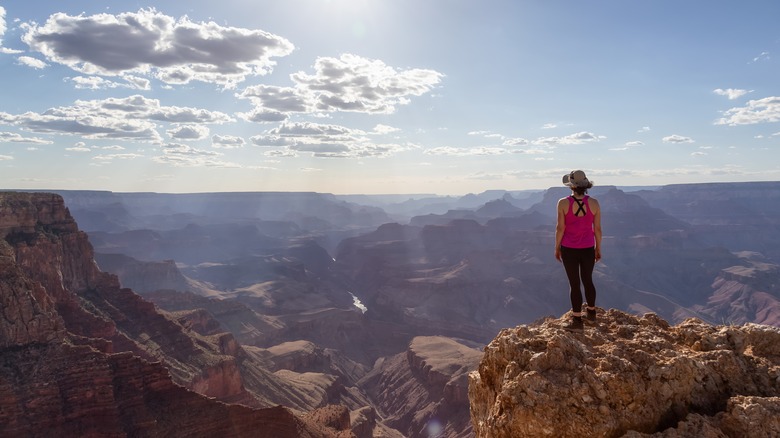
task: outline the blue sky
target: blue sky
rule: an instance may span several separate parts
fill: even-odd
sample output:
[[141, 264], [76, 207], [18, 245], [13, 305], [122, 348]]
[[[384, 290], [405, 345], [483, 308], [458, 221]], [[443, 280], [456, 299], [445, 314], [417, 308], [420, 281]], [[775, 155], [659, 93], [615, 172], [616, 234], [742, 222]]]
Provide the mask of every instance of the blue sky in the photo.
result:
[[229, 191], [312, 191], [336, 193], [431, 193], [459, 195], [493, 189], [542, 189], [560, 184], [561, 174], [582, 168], [597, 185], [655, 185], [677, 183], [780, 180], [780, 3], [776, 1], [562, 1], [360, 0], [60, 2], [0, 1], [0, 188], [180, 192]]

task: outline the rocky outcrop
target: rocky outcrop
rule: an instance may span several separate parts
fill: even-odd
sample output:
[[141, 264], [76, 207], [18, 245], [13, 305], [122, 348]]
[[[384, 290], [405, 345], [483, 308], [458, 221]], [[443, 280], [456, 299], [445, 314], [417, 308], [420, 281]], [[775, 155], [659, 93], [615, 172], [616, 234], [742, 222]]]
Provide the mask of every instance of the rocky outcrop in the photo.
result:
[[566, 437], [583, 436], [616, 437], [769, 437], [780, 435], [780, 329], [754, 324], [740, 326], [711, 326], [693, 318], [673, 327], [653, 313], [638, 317], [614, 310], [599, 315], [597, 323], [587, 325], [583, 333], [571, 333], [564, 330], [565, 319], [550, 319], [537, 325], [524, 325], [504, 330], [487, 346], [478, 370], [469, 375], [469, 394], [472, 424], [477, 437]]
[[366, 388], [385, 424], [401, 432], [408, 437], [446, 436], [451, 437], [472, 437], [471, 426], [468, 421], [467, 374], [475, 368], [481, 355], [477, 349], [446, 337], [414, 337], [406, 352], [379, 360], [374, 368], [360, 384]]
[[246, 406], [224, 404], [212, 398], [256, 404], [257, 399], [245, 390], [241, 374], [246, 360], [232, 336], [224, 333], [205, 336], [186, 329], [171, 315], [160, 311], [130, 290], [120, 288], [116, 276], [101, 272], [92, 259], [92, 248], [84, 232], [80, 232], [59, 195], [41, 194], [0, 193], [0, 344], [0, 436], [210, 436], [327, 437], [338, 436], [335, 430], [295, 415], [287, 408], [254, 409]]

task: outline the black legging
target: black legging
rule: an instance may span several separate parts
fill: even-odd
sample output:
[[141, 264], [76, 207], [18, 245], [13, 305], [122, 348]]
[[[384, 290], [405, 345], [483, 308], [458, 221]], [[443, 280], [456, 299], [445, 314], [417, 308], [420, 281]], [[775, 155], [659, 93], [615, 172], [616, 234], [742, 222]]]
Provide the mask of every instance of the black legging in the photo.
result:
[[573, 312], [578, 313], [582, 311], [583, 298], [580, 288], [580, 280], [584, 286], [585, 296], [588, 306], [595, 307], [596, 294], [596, 290], [593, 282], [592, 275], [595, 264], [595, 248], [569, 248], [561, 246], [561, 257], [570, 285], [570, 296]]

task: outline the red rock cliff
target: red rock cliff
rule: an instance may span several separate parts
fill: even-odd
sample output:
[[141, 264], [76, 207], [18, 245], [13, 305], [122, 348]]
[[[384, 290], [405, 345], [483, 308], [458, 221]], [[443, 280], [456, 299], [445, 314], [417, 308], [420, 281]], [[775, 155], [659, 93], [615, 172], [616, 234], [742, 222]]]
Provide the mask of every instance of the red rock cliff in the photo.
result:
[[240, 398], [243, 389], [234, 356], [226, 355], [227, 350], [183, 329], [179, 324], [127, 289], [121, 289], [116, 277], [100, 272], [93, 260], [93, 252], [85, 234], [79, 230], [60, 197], [52, 194], [0, 193], [0, 393], [0, 436], [197, 436], [336, 437], [336, 431], [299, 417], [284, 407], [261, 409], [225, 404], [191, 391], [175, 382], [196, 386], [207, 395], [214, 381], [214, 396]]

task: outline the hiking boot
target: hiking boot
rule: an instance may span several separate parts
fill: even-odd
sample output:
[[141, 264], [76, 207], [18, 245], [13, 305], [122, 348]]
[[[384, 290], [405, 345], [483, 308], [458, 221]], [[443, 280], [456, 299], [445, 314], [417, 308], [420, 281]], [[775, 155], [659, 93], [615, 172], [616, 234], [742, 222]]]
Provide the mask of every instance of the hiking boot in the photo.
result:
[[587, 319], [592, 322], [595, 322], [596, 320], [596, 309], [594, 308], [592, 309], [588, 308], [586, 309], [587, 315]]
[[565, 326], [564, 327], [565, 330], [572, 331], [582, 331], [584, 330], [584, 326], [583, 322], [582, 317], [572, 317], [572, 319], [570, 323]]

